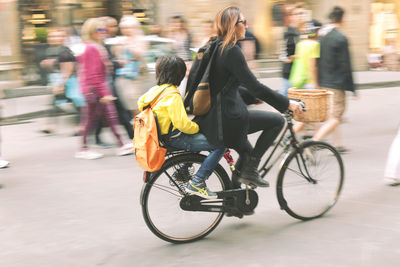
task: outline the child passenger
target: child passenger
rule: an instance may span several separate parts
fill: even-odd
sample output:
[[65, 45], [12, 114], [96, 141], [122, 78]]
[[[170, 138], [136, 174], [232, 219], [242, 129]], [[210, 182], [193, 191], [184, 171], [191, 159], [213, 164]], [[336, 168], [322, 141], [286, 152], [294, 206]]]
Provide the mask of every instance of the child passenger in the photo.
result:
[[[160, 57], [156, 63], [156, 76], [157, 86], [153, 87], [139, 99], [138, 104], [139, 110], [142, 111], [144, 107], [150, 104], [161, 92], [167, 88], [174, 88], [177, 93], [168, 94], [162, 97], [158, 103], [152, 109], [156, 115], [161, 136], [161, 140], [167, 145], [175, 148], [193, 152], [210, 151], [210, 152], [193, 178], [188, 184], [186, 189], [188, 193], [197, 195], [204, 198], [211, 199], [217, 198], [217, 194], [208, 189], [205, 182], [211, 174], [224, 154], [226, 148], [211, 145], [203, 134], [199, 133], [199, 126], [194, 122], [189, 119], [185, 110], [181, 96], [177, 88], [180, 84], [186, 73], [186, 67], [185, 63], [180, 57], [172, 55]], [[171, 123], [172, 125], [172, 130], [169, 134]]]

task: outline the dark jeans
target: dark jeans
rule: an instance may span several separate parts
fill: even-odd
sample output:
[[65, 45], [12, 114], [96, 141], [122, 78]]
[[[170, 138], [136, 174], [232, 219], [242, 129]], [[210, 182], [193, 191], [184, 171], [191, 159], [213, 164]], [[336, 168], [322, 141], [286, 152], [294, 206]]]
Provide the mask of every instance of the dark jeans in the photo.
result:
[[257, 159], [261, 159], [261, 158], [279, 134], [283, 127], [285, 123], [284, 119], [281, 115], [277, 113], [269, 112], [254, 110], [249, 110], [249, 126], [248, 135], [259, 131], [263, 131], [262, 132], [258, 139], [254, 148], [252, 146], [248, 140], [242, 147], [243, 147], [242, 151], [239, 151], [239, 154], [246, 153], [250, 154], [252, 157], [256, 157]]

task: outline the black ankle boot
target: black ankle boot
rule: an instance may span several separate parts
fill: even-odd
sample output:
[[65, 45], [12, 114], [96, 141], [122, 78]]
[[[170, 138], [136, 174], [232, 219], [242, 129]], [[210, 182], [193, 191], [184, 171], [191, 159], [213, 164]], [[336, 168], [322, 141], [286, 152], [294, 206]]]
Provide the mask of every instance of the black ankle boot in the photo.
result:
[[241, 185], [239, 181], [238, 180], [240, 176], [240, 171], [242, 164], [241, 165], [242, 160], [240, 156], [235, 165], [235, 171], [232, 172], [232, 185], [233, 189], [236, 189], [241, 188]]
[[257, 170], [260, 161], [261, 160], [254, 157], [252, 157], [248, 154], [244, 154], [243, 157], [243, 161], [242, 166], [243, 166], [240, 170], [239, 179], [237, 180], [241, 183], [249, 185], [253, 184], [254, 185], [262, 187], [269, 187], [269, 183], [263, 179], [262, 178]]

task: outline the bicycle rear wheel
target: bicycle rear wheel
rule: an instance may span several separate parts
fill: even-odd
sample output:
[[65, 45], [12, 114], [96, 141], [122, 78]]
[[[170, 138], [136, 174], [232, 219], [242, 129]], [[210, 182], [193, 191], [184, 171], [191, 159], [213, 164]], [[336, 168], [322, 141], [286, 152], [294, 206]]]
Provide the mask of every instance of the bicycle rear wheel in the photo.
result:
[[[160, 170], [153, 174], [151, 179], [143, 186], [141, 200], [143, 216], [148, 227], [158, 237], [166, 241], [174, 243], [184, 243], [194, 241], [203, 238], [216, 228], [223, 216], [223, 212], [195, 212], [182, 210], [180, 206], [180, 200], [186, 195], [185, 188], [188, 182], [198, 170], [206, 156], [199, 154], [183, 154], [168, 159]], [[210, 190], [215, 192], [230, 189], [231, 186], [229, 178], [222, 166], [218, 164], [214, 171], [207, 181], [207, 185]], [[219, 205], [223, 205], [221, 200]], [[203, 200], [206, 202], [210, 200]]]
[[317, 141], [306, 141], [301, 144], [299, 149], [293, 150], [284, 161], [278, 175], [277, 187], [276, 188], [277, 196], [280, 206], [290, 215], [295, 218], [302, 220], [308, 220], [320, 217], [330, 210], [336, 204], [343, 186], [344, 176], [344, 166], [340, 155], [335, 148], [326, 143]]

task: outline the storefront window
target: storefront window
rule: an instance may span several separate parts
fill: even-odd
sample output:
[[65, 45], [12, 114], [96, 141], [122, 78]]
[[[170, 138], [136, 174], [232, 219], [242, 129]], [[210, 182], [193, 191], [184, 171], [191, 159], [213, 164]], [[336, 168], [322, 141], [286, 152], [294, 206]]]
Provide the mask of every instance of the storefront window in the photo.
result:
[[399, 39], [399, 20], [400, 12], [399, 1], [374, 1], [370, 7], [371, 20], [369, 40], [370, 55], [374, 55], [376, 62], [380, 61], [382, 64], [380, 66], [389, 70], [398, 70], [398, 56], [397, 52], [400, 44]]
[[371, 15], [370, 38], [370, 48], [374, 49], [378, 49], [385, 45], [388, 39], [398, 39], [398, 32], [399, 28], [398, 15], [400, 14], [396, 14], [396, 6], [399, 4], [393, 1], [387, 2], [375, 1], [377, 2], [371, 3]]

